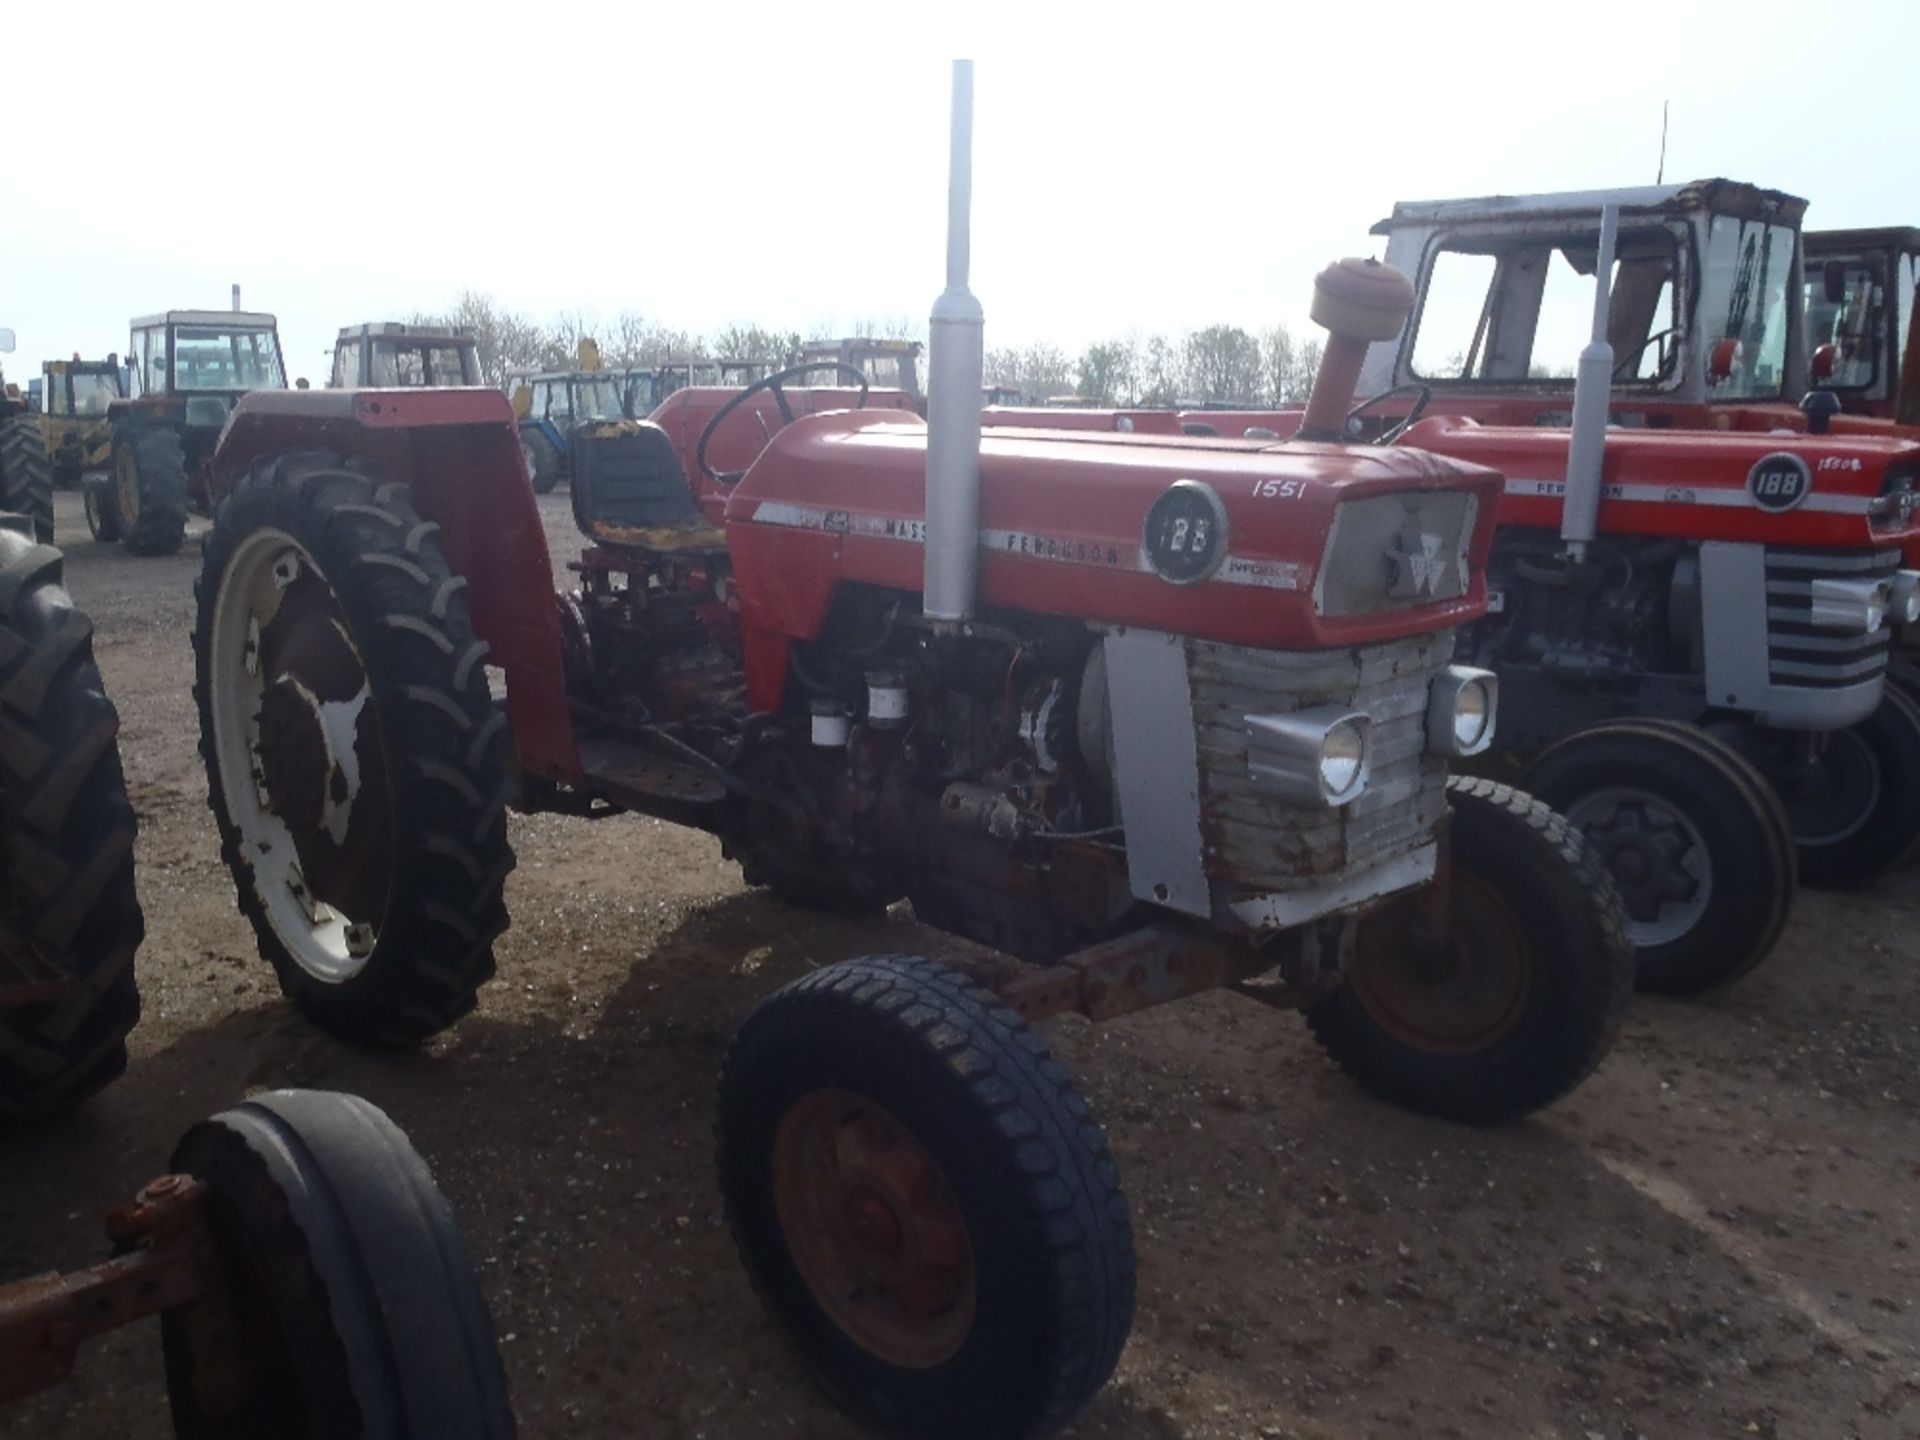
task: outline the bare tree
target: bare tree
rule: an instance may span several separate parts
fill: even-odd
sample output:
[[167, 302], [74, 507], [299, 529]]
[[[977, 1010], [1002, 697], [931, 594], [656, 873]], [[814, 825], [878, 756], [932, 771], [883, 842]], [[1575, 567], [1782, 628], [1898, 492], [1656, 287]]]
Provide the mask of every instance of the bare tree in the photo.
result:
[[780, 368], [793, 362], [801, 347], [801, 337], [798, 332], [772, 330], [757, 325], [731, 326], [719, 332], [713, 339], [710, 352], [717, 358], [767, 361]]
[[1261, 394], [1262, 368], [1259, 344], [1251, 334], [1235, 325], [1215, 324], [1189, 335], [1181, 348], [1185, 381], [1192, 397], [1202, 403], [1255, 403]]
[[1135, 382], [1135, 358], [1132, 346], [1122, 341], [1107, 341], [1090, 345], [1077, 362], [1077, 394], [1098, 405], [1109, 406], [1131, 403]]

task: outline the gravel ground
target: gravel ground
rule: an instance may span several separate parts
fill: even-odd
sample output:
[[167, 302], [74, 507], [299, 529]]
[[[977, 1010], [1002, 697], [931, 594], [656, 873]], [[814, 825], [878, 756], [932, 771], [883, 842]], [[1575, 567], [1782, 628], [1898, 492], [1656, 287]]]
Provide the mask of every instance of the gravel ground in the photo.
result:
[[[1084, 1437], [1815, 1437], [1920, 1436], [1920, 1313], [1916, 1313], [1920, 871], [1856, 896], [1804, 895], [1781, 948], [1755, 975], [1703, 1002], [1637, 1001], [1620, 1046], [1577, 1095], [1533, 1121], [1487, 1131], [1418, 1120], [1365, 1099], [1325, 1063], [1293, 1018], [1219, 995], [1094, 1029], [1062, 1021], [1052, 1037], [1109, 1126], [1140, 1236], [1139, 1319], [1115, 1380], [1066, 1433]], [[95, 619], [97, 653], [123, 718], [122, 750], [142, 824], [139, 880], [150, 936], [139, 960], [147, 1006], [126, 1079], [64, 1123], [0, 1137], [0, 1277], [92, 1262], [102, 1251], [96, 1215], [158, 1170], [183, 1127], [256, 1088], [294, 1084], [355, 1090], [388, 1109], [433, 1164], [481, 1263], [524, 1433], [534, 1437], [836, 1437], [857, 1433], [815, 1391], [756, 1305], [721, 1224], [710, 1156], [710, 1089], [726, 1037], [758, 996], [809, 968], [862, 952], [951, 948], [900, 912], [866, 923], [802, 916], [746, 889], [709, 839], [648, 820], [515, 819], [510, 929], [477, 1013], [417, 1054], [345, 1048], [298, 1019], [259, 960], [221, 867], [195, 743], [188, 634], [197, 544], [173, 559], [138, 560], [88, 542], [75, 494], [60, 495], [70, 588]], [[49, 1440], [170, 1435], [151, 1327], [89, 1346], [78, 1380], [0, 1416], [0, 1435]], [[556, 557], [575, 549], [563, 494], [542, 501]]]

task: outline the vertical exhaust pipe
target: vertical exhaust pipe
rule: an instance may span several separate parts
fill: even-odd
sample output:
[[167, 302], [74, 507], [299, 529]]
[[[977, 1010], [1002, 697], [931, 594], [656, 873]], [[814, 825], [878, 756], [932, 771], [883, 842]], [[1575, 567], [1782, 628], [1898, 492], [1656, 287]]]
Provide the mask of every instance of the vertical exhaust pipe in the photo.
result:
[[1352, 408], [1364, 361], [1370, 344], [1397, 339], [1411, 312], [1416, 293], [1410, 280], [1397, 267], [1369, 258], [1350, 258], [1335, 262], [1316, 275], [1309, 318], [1329, 331], [1296, 439], [1336, 443], [1349, 439], [1345, 429], [1346, 416]]
[[231, 288], [231, 305], [232, 311], [238, 313], [242, 310], [241, 297], [241, 288], [238, 283], [234, 283]]
[[1591, 339], [1581, 352], [1576, 373], [1561, 535], [1571, 559], [1583, 562], [1588, 543], [1595, 538], [1602, 487], [1606, 428], [1614, 365], [1612, 348], [1608, 340], [1611, 276], [1616, 248], [1619, 211], [1615, 204], [1602, 207], [1595, 278], [1595, 293]]
[[973, 63], [969, 60], [953, 61], [950, 157], [947, 285], [932, 307], [927, 391], [929, 428], [925, 490], [924, 613], [936, 621], [959, 622], [971, 618], [975, 609], [979, 555], [979, 463], [984, 352], [982, 308], [968, 287], [970, 263], [970, 226]]

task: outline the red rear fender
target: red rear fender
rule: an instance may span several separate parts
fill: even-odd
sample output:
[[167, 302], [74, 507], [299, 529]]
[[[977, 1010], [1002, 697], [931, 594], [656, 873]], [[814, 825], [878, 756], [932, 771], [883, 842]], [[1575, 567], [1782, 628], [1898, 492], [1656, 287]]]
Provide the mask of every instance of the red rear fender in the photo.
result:
[[440, 527], [442, 548], [451, 569], [467, 580], [466, 601], [476, 632], [490, 647], [489, 662], [505, 670], [509, 687], [508, 710], [521, 765], [530, 773], [570, 782], [581, 776], [570, 725], [551, 561], [509, 403], [502, 393], [488, 389], [263, 391], [244, 397], [224, 428], [214, 459], [214, 498], [222, 496], [244, 470], [266, 455], [321, 449], [366, 462], [384, 479], [408, 483], [415, 510]]

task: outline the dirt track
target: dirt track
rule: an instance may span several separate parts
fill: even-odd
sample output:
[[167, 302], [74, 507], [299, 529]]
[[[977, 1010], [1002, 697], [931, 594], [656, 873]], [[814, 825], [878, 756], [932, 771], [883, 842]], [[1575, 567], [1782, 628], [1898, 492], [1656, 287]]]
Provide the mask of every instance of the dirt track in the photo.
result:
[[[1833, 1437], [1920, 1436], [1920, 1225], [1920, 871], [1859, 897], [1804, 896], [1782, 947], [1757, 974], [1704, 1004], [1638, 1000], [1619, 1049], [1577, 1096], [1529, 1124], [1479, 1132], [1418, 1120], [1366, 1100], [1326, 1064], [1291, 1018], [1219, 995], [1096, 1030], [1063, 1022], [1053, 1036], [1106, 1122], [1130, 1189], [1142, 1256], [1138, 1324], [1115, 1381], [1067, 1433], [1087, 1437]], [[901, 914], [865, 925], [801, 916], [742, 886], [710, 841], [651, 821], [516, 820], [511, 927], [477, 1014], [418, 1055], [344, 1048], [296, 1018], [258, 958], [217, 855], [189, 698], [191, 589], [199, 555], [138, 561], [88, 542], [75, 495], [59, 496], [70, 588], [95, 619], [97, 654], [123, 717], [122, 750], [142, 824], [139, 879], [150, 935], [140, 960], [146, 1008], [128, 1077], [64, 1125], [0, 1137], [0, 1279], [99, 1257], [96, 1213], [161, 1168], [182, 1128], [254, 1088], [296, 1084], [356, 1090], [388, 1109], [435, 1166], [482, 1264], [524, 1433], [531, 1437], [831, 1437], [857, 1433], [816, 1394], [757, 1307], [720, 1224], [710, 1166], [709, 1095], [726, 1035], [759, 995], [810, 967], [860, 952], [951, 947]], [[93, 1347], [76, 1382], [0, 1417], [0, 1435], [48, 1439], [170, 1436], [151, 1328]], [[543, 502], [557, 555], [573, 550], [564, 494]]]

